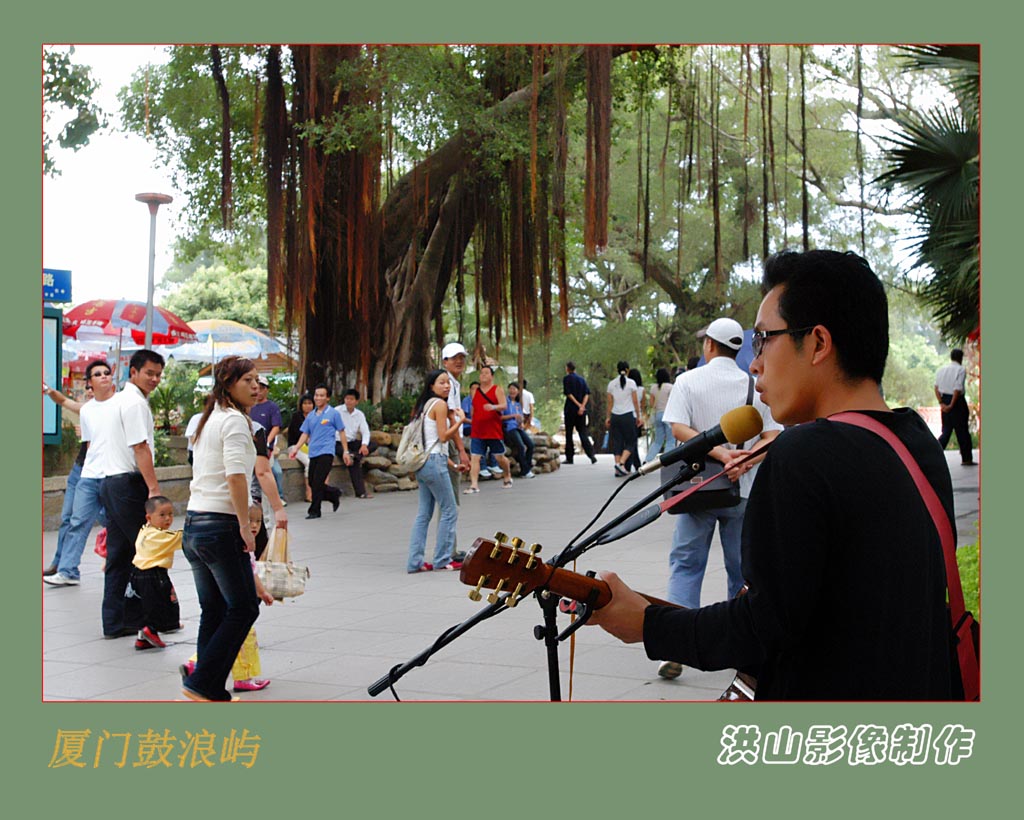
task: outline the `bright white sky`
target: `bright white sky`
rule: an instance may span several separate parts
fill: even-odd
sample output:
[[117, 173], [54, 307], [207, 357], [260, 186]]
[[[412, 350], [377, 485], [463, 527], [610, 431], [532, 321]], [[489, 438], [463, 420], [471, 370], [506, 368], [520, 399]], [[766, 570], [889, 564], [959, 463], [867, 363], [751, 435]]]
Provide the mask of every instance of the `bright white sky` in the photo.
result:
[[159, 208], [156, 224], [155, 282], [159, 284], [163, 273], [170, 265], [175, 220], [180, 206], [181, 194], [172, 187], [166, 169], [157, 166], [155, 152], [142, 138], [114, 132], [119, 123], [116, 92], [128, 82], [133, 71], [146, 62], [164, 62], [164, 57], [159, 47], [126, 45], [76, 45], [73, 63], [91, 66], [93, 77], [101, 83], [94, 99], [108, 115], [108, 132], [94, 135], [87, 146], [78, 152], [58, 150], [55, 155], [61, 175], [43, 182], [43, 267], [71, 270], [73, 304], [97, 298], [147, 300], [150, 220], [148, 206], [135, 200], [135, 195], [144, 191], [170, 194], [175, 201]]

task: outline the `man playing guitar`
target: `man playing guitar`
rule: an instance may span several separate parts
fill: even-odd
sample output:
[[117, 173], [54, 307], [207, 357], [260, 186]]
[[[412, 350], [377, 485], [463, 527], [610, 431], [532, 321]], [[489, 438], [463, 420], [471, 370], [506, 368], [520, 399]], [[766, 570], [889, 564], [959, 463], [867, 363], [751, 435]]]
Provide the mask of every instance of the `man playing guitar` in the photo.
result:
[[946, 578], [938, 531], [907, 469], [891, 446], [875, 432], [827, 418], [843, 411], [856, 411], [880, 422], [902, 441], [938, 495], [947, 516], [953, 520], [951, 481], [943, 452], [921, 418], [909, 408], [889, 410], [879, 390], [889, 345], [887, 303], [883, 286], [864, 259], [850, 252], [783, 252], [766, 261], [753, 343], [755, 356], [750, 370], [774, 418], [788, 427], [774, 442], [751, 489], [742, 536], [742, 568], [749, 589], [746, 595], [694, 610], [651, 604], [611, 572], [600, 573], [612, 592], [611, 602], [593, 612], [590, 621], [627, 643], [642, 641], [651, 660], [668, 660], [707, 670], [734, 668], [756, 672], [758, 700], [946, 700], [955, 696], [950, 657], [950, 623], [945, 606]]

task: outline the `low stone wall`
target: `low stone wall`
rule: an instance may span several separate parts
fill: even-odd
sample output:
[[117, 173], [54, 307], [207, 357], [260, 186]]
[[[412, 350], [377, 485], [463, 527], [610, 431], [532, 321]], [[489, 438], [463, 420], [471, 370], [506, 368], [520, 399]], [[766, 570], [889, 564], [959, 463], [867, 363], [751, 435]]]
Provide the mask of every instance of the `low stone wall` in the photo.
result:
[[[414, 476], [395, 462], [395, 451], [402, 434], [374, 431], [370, 434], [378, 448], [369, 456], [363, 459], [363, 468], [367, 485], [373, 493], [416, 490], [418, 486]], [[183, 515], [187, 506], [192, 471], [187, 462], [187, 455], [183, 437], [172, 437], [170, 442], [172, 458], [183, 462], [175, 466], [161, 467], [156, 470], [161, 489], [174, 505], [176, 515]], [[63, 505], [66, 476], [52, 476], [43, 479], [43, 530], [55, 530], [59, 528], [61, 510]], [[285, 500], [289, 503], [303, 503], [305, 498], [305, 483], [301, 464], [279, 452], [278, 457], [281, 466]], [[535, 447], [533, 471], [538, 474], [554, 472], [559, 466], [559, 450], [545, 433], [533, 436]], [[327, 481], [351, 496], [353, 492], [348, 471], [336, 458]], [[522, 471], [509, 452], [513, 475], [520, 475]]]

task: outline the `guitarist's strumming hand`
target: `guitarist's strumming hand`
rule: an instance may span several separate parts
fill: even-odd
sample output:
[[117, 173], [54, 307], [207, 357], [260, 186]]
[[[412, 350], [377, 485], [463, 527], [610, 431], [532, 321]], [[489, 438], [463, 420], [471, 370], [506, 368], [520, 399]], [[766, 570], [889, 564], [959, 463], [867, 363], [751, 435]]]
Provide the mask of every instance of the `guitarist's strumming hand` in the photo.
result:
[[607, 605], [592, 612], [587, 624], [601, 626], [604, 630], [626, 643], [635, 643], [643, 640], [644, 611], [651, 604], [647, 599], [627, 586], [613, 571], [601, 571], [598, 576], [607, 583], [612, 593], [612, 599]]

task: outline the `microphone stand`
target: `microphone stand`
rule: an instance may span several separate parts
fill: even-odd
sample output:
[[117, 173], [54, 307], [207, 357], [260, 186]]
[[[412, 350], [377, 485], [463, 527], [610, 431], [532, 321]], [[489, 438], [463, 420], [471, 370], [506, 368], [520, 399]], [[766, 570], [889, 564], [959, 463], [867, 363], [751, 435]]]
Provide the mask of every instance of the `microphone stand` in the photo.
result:
[[[586, 622], [589, 616], [589, 607], [583, 602], [584, 613], [573, 623], [560, 633], [557, 627], [557, 615], [560, 599], [550, 594], [548, 590], [536, 590], [533, 594], [542, 609], [544, 623], [533, 628], [535, 637], [545, 642], [548, 671], [550, 701], [555, 702], [561, 701], [558, 650], [558, 644], [565, 640]], [[478, 624], [510, 608], [505, 603], [512, 593], [505, 593], [495, 602], [480, 610], [476, 614], [442, 633], [432, 645], [408, 661], [394, 666], [383, 676], [368, 686], [367, 692], [372, 698], [390, 688], [395, 699], [399, 700], [392, 685], [415, 667], [423, 666], [432, 655]], [[546, 563], [560, 569], [598, 544], [601, 537], [664, 493], [703, 470], [705, 465], [704, 456], [683, 466], [675, 476], [596, 531], [578, 545], [569, 545]], [[630, 477], [627, 482], [639, 477], [638, 473]]]

